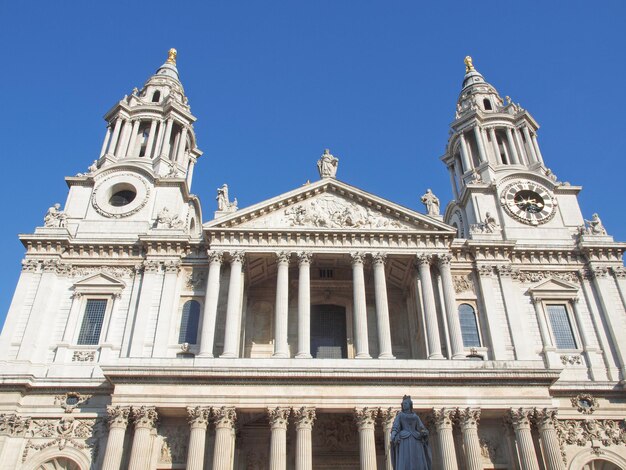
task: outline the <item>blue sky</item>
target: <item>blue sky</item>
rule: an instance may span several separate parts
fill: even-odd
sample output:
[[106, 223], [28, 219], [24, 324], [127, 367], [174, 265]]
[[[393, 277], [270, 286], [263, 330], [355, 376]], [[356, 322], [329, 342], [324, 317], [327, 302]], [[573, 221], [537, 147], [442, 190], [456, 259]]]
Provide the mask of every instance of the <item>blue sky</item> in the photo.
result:
[[192, 192], [200, 196], [206, 222], [215, 208], [215, 189], [226, 181], [241, 208], [317, 179], [315, 162], [326, 146], [340, 159], [339, 179], [422, 212], [419, 196], [430, 186], [445, 204], [452, 198], [447, 171], [441, 162], [464, 71], [463, 57], [472, 54], [476, 68], [501, 92], [528, 109], [540, 124], [539, 141], [547, 165], [563, 180], [585, 187], [579, 199], [586, 219], [597, 211], [615, 240], [626, 240], [624, 215], [626, 134], [623, 117], [626, 106], [626, 2], [511, 2], [507, 1], [449, 2], [319, 0], [315, 1], [95, 2], [21, 2], [0, 0], [0, 40], [2, 44], [0, 154], [4, 176], [2, 187], [3, 211], [0, 250], [4, 265], [0, 273], [0, 322], [7, 311], [25, 252], [16, 234], [32, 232], [53, 202], [64, 202], [68, 190], [62, 177], [82, 172], [98, 156], [105, 130], [104, 113], [135, 86], [140, 87], [165, 59], [168, 48], [178, 48], [178, 68], [197, 121], [195, 128], [203, 154], [195, 170]]

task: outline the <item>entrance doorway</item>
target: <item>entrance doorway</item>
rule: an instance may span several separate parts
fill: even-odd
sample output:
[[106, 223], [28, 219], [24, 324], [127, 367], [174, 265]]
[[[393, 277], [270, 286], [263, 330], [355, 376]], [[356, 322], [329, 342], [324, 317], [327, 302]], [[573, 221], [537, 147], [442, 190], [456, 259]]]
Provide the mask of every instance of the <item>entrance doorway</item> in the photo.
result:
[[324, 304], [324, 305], [311, 305], [311, 353], [314, 358], [347, 358], [346, 314], [345, 307], [336, 305]]

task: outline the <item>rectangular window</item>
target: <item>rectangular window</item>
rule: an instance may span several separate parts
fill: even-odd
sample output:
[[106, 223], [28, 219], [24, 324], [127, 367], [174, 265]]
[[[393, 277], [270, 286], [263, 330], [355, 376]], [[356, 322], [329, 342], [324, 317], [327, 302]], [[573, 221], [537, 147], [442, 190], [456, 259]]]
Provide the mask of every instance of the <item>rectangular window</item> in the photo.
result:
[[82, 323], [77, 344], [82, 345], [96, 345], [99, 343], [102, 327], [107, 305], [107, 299], [88, 299], [86, 305]]
[[319, 275], [321, 279], [332, 279], [334, 274], [332, 269], [320, 269], [319, 271]]
[[554, 338], [556, 349], [576, 349], [577, 347], [569, 317], [566, 307], [563, 303], [558, 305], [547, 305], [546, 307]]

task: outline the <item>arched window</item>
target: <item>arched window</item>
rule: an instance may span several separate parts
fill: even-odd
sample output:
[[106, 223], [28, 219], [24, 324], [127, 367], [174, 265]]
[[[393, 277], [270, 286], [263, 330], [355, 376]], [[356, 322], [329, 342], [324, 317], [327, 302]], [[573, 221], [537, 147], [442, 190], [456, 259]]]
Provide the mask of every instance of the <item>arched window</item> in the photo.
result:
[[157, 103], [160, 101], [160, 91], [156, 90], [158, 91], [155, 91], [152, 98], [152, 102]]
[[178, 343], [183, 343], [196, 344], [200, 312], [200, 303], [194, 300], [185, 302], [182, 312], [181, 323]]
[[483, 101], [484, 109], [487, 110], [492, 110], [491, 101], [490, 103], [489, 99], [484, 99]]
[[45, 462], [37, 467], [36, 470], [80, 470], [80, 465], [73, 461], [65, 457], [56, 457]]
[[474, 308], [470, 305], [464, 303], [459, 306], [458, 311], [464, 347], [480, 347], [481, 345], [476, 315]]

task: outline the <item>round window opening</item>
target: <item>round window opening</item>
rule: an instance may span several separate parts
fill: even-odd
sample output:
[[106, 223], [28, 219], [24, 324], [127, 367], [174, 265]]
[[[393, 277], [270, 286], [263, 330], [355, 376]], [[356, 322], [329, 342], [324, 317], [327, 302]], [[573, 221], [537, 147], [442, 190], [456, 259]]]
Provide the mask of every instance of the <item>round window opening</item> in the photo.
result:
[[110, 205], [117, 207], [121, 207], [130, 204], [134, 200], [136, 196], [136, 192], [132, 190], [128, 189], [124, 189], [114, 192], [109, 201]]

